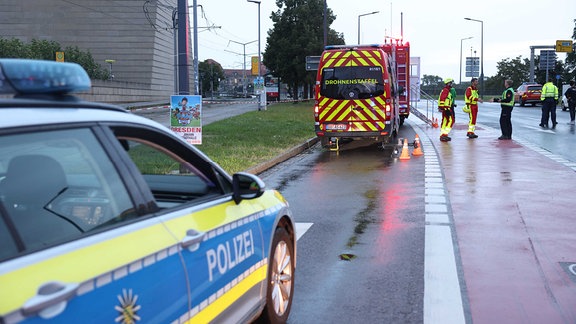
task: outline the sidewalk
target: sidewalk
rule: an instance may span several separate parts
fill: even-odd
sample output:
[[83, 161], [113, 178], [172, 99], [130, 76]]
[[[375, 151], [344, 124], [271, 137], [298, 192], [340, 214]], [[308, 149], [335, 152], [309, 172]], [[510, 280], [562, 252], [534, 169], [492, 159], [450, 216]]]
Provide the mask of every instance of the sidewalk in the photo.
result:
[[447, 193], [450, 218], [453, 223], [456, 257], [460, 263], [461, 287], [466, 309], [474, 323], [576, 323], [576, 222], [575, 201], [576, 166], [527, 143], [515, 140], [499, 141], [500, 131], [477, 125], [478, 139], [466, 138], [467, 124], [456, 124], [451, 133], [452, 142], [439, 142], [439, 128], [433, 128], [421, 122], [414, 128], [422, 136], [428, 136], [432, 147], [423, 147], [425, 154], [437, 153]]

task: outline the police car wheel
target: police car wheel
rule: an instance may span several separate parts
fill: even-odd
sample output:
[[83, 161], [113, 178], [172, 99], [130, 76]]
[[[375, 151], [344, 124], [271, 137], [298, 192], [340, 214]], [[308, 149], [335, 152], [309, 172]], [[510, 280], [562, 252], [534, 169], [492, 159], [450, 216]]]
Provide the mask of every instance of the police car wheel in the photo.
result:
[[287, 232], [284, 228], [277, 228], [274, 235], [269, 263], [266, 301], [266, 305], [261, 316], [261, 322], [270, 323], [285, 323], [288, 318], [292, 302], [294, 283], [294, 249], [293, 244]]

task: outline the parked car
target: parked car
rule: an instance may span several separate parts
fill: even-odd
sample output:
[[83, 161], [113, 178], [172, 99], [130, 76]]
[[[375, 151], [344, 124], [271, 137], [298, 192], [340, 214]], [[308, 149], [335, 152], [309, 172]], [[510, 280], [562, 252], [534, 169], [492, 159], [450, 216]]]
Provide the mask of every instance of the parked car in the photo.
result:
[[286, 322], [291, 309], [296, 261], [296, 242], [295, 227], [287, 201], [276, 190], [267, 190], [261, 179], [254, 175], [240, 172], [231, 176], [196, 148], [164, 126], [115, 106], [78, 100], [71, 92], [90, 90], [90, 78], [78, 64], [0, 58], [0, 94], [15, 94], [14, 98], [0, 99], [0, 323], [32, 322], [155, 323], [191, 322], [196, 323], [247, 323], [259, 318], [272, 323]]
[[542, 90], [542, 85], [535, 83], [524, 83], [516, 89], [515, 96], [515, 103], [517, 103], [522, 107], [528, 104], [535, 106], [536, 104], [542, 102], [540, 98]]

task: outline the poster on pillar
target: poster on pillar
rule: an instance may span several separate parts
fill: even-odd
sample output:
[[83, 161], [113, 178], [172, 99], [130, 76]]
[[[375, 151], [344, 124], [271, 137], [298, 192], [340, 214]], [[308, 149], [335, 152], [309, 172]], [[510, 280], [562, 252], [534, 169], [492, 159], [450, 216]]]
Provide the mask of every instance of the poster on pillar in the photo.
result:
[[202, 97], [198, 95], [175, 95], [170, 97], [170, 129], [175, 133], [183, 137], [189, 144], [202, 144], [202, 122], [201, 118], [202, 114]]

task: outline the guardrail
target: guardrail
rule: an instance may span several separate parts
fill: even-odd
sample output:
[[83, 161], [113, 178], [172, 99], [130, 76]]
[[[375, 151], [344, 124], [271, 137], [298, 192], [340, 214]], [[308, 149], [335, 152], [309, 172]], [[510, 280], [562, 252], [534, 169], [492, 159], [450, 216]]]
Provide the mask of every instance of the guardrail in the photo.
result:
[[[434, 127], [434, 113], [438, 110], [437, 100], [431, 95], [420, 89], [420, 96], [419, 100], [411, 100], [410, 104], [411, 112], [418, 117], [430, 125]], [[410, 91], [418, 91], [418, 87], [412, 86]]]

